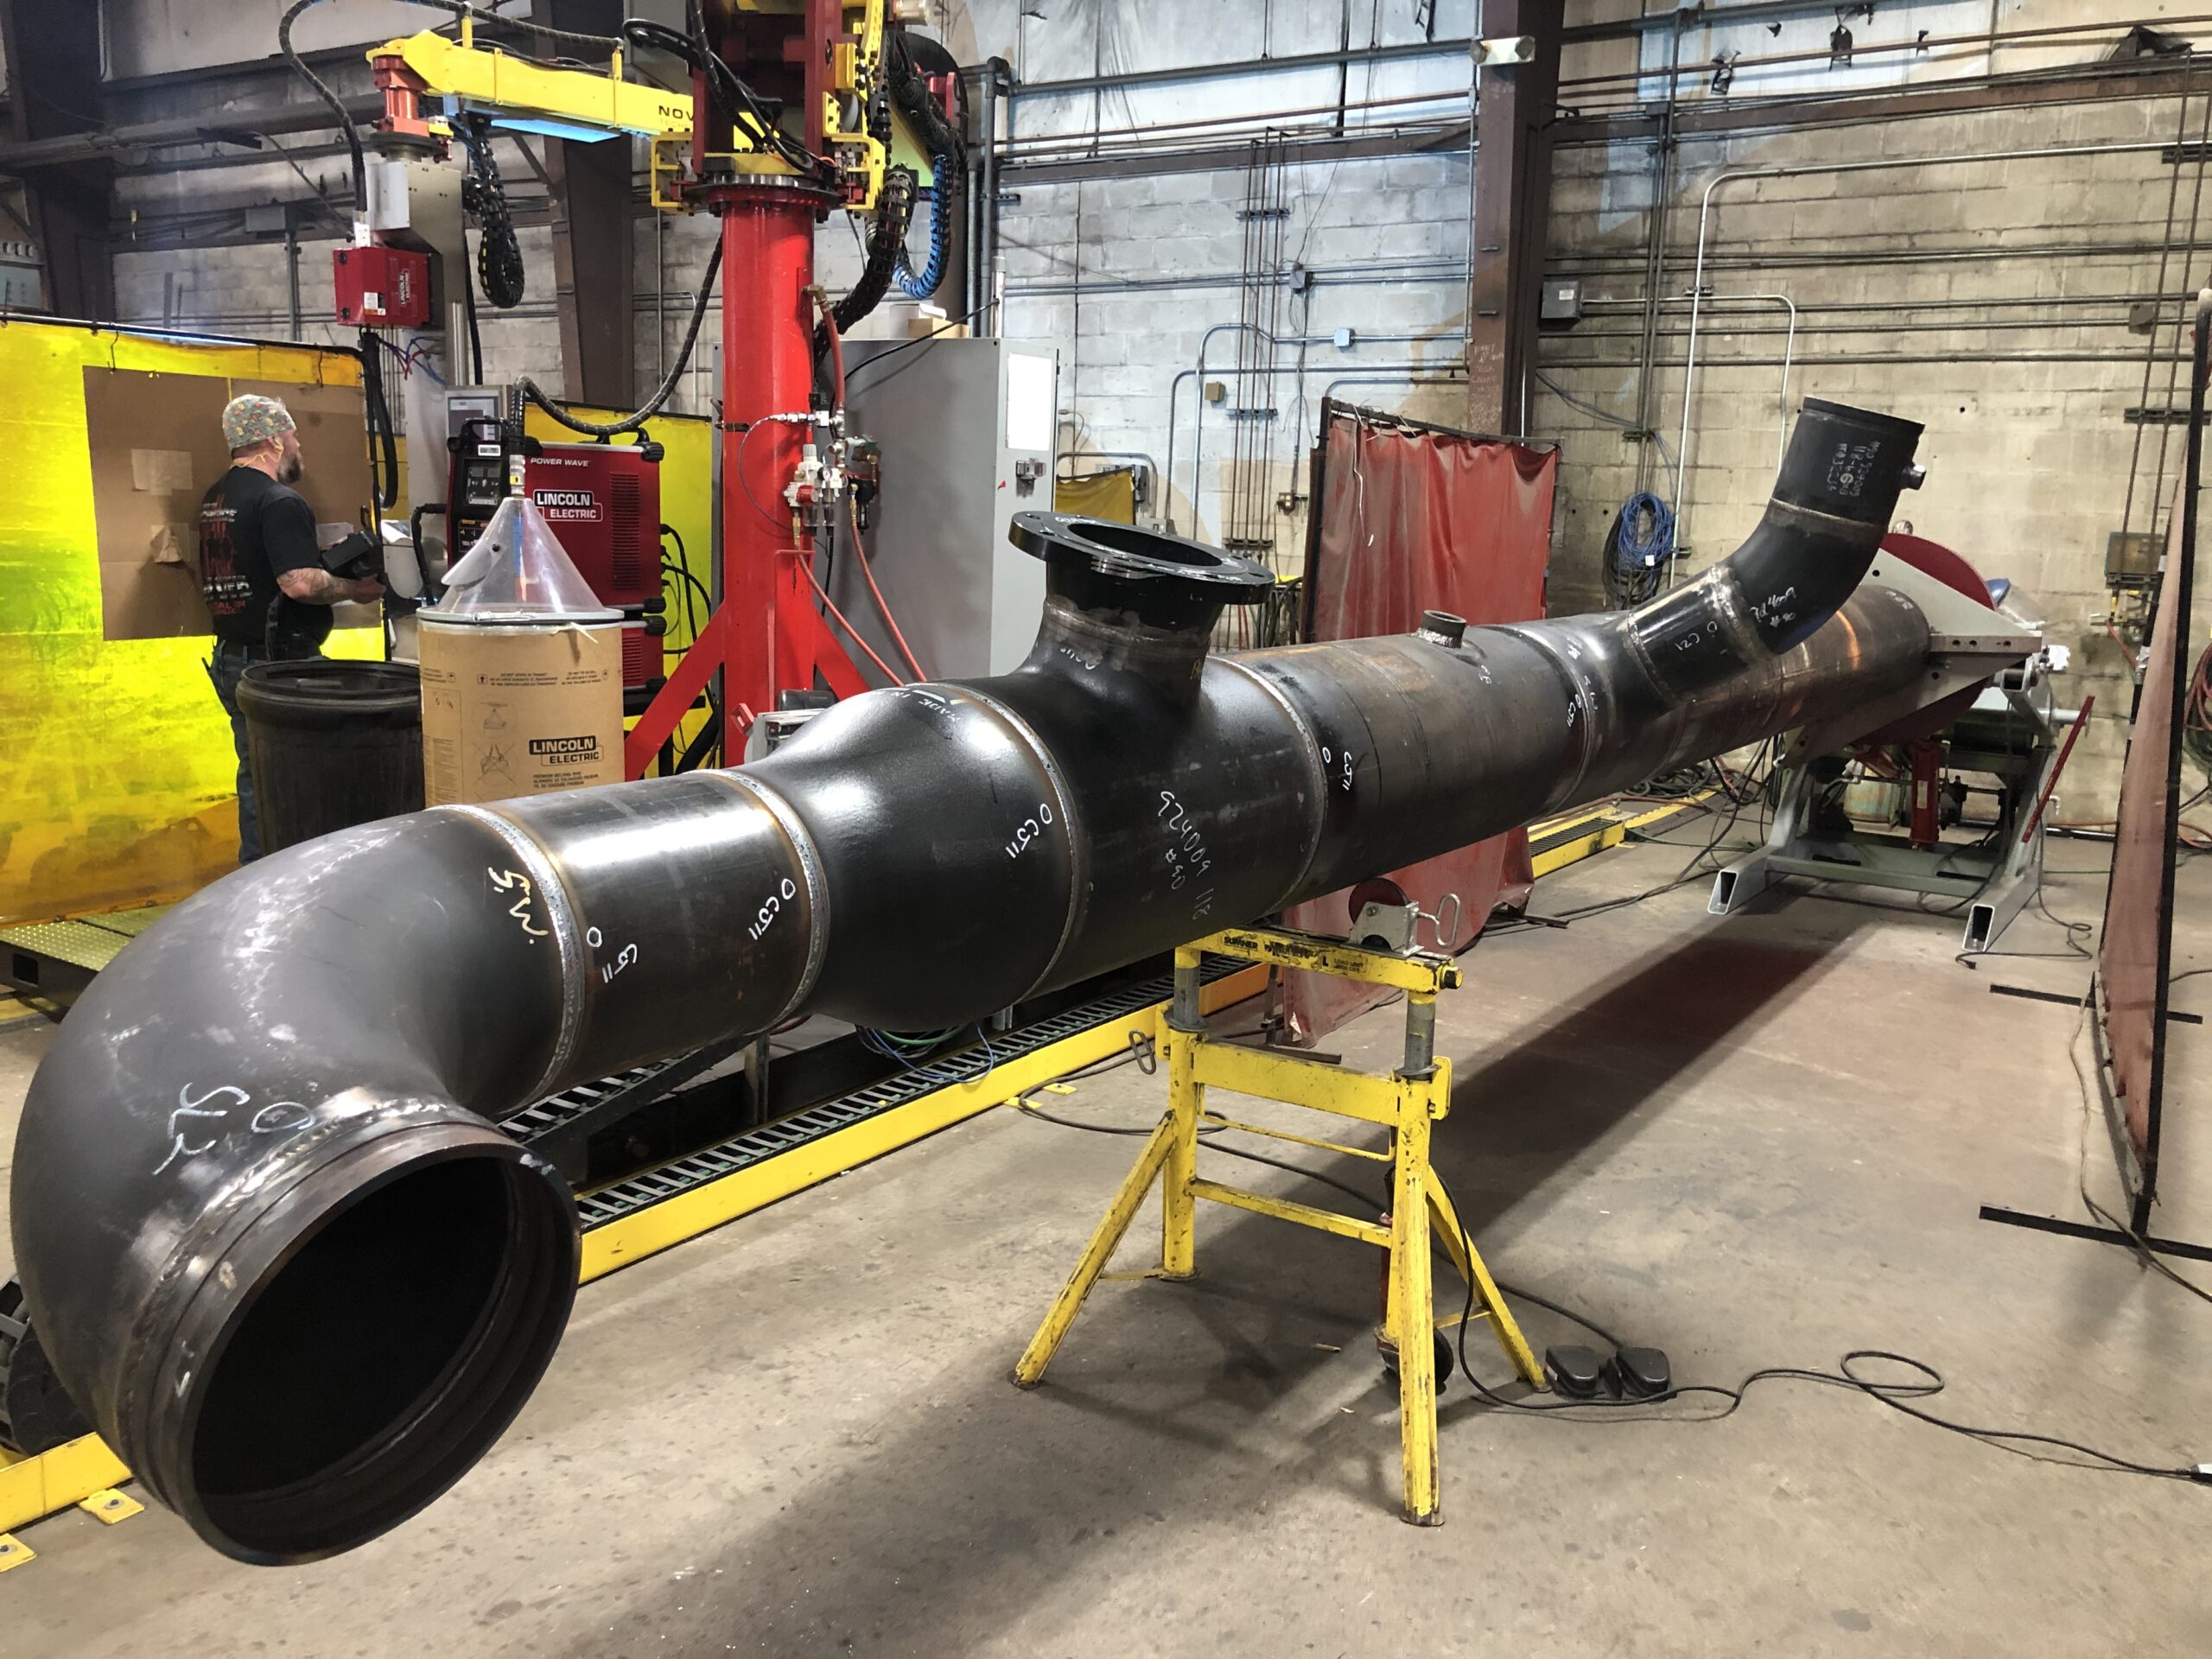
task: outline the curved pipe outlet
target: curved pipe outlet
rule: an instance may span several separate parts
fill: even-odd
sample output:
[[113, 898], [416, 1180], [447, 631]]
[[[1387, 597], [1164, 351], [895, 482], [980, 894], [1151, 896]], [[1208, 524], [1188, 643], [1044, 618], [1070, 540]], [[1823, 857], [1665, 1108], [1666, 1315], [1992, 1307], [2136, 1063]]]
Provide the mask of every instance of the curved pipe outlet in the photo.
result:
[[31, 1314], [68, 1390], [149, 1488], [225, 1554], [254, 1562], [302, 1561], [363, 1543], [429, 1503], [486, 1452], [537, 1384], [569, 1315], [579, 1256], [575, 1211], [562, 1182], [491, 1123], [551, 1090], [815, 1011], [887, 1029], [950, 1027], [1230, 925], [1904, 688], [1923, 669], [1929, 630], [1903, 595], [1859, 584], [1912, 467], [1915, 425], [1808, 403], [1764, 522], [1736, 556], [1637, 613], [1475, 629], [1435, 616], [1415, 635], [1217, 657], [1206, 646], [1223, 606], [1258, 597], [1268, 573], [1195, 543], [1093, 522], [1025, 515], [1015, 538], [1049, 563], [1047, 605], [1033, 653], [1011, 675], [873, 693], [842, 702], [757, 766], [475, 808], [442, 808], [358, 829], [268, 858], [195, 896], [124, 951], [71, 1013], [31, 1086], [15, 1155], [13, 1236]]

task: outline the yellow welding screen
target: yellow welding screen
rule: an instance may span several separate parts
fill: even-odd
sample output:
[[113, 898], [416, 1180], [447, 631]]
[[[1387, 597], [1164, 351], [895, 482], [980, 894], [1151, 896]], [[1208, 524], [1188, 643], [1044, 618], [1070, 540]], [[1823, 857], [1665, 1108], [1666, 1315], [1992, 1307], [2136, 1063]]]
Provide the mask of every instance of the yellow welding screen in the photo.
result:
[[[98, 332], [79, 326], [9, 318], [0, 324], [0, 452], [7, 456], [8, 488], [0, 491], [0, 925], [177, 899], [229, 870], [236, 862], [235, 760], [229, 728], [203, 668], [212, 642], [205, 637], [105, 640], [102, 586], [86, 414], [87, 367], [288, 385], [359, 386], [357, 360], [308, 347], [238, 346]], [[326, 648], [333, 656], [381, 657], [380, 630], [335, 632]]]
[[1128, 469], [1116, 469], [1075, 477], [1062, 477], [1055, 480], [1054, 503], [1055, 512], [1130, 524], [1135, 524], [1135, 472]]

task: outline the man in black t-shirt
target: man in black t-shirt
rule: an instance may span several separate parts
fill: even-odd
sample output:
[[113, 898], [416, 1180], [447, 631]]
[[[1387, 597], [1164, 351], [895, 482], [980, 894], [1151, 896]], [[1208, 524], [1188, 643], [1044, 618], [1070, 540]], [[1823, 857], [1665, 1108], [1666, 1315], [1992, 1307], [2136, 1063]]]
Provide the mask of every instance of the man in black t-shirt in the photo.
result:
[[331, 607], [345, 601], [377, 600], [385, 590], [379, 582], [339, 579], [324, 568], [313, 511], [292, 486], [302, 474], [302, 453], [296, 424], [281, 401], [247, 394], [231, 400], [221, 418], [233, 465], [204, 497], [199, 520], [200, 570], [203, 595], [213, 618], [216, 645], [207, 671], [232, 726], [237, 756], [241, 864], [260, 856], [245, 721], [237, 698], [238, 678], [251, 663], [316, 658], [332, 625]]

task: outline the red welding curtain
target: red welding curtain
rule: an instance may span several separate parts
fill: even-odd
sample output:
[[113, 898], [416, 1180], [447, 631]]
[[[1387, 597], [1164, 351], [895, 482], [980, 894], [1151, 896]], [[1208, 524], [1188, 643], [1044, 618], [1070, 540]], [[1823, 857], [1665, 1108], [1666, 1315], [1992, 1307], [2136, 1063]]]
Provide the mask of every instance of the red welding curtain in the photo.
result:
[[2184, 477], [2178, 480], [2171, 513], [2158, 612], [2126, 751], [2116, 824], [2114, 852], [2099, 950], [2097, 1013], [2117, 1106], [2137, 1167], [2124, 1169], [2139, 1227], [2145, 1224], [2155, 1186], [2165, 1058], [2164, 1039], [2171, 958], [2181, 711], [2190, 637], [2180, 568], [2190, 551], [2183, 547]]
[[[1306, 579], [1307, 638], [1322, 641], [1412, 632], [1427, 608], [1450, 612], [1480, 625], [1541, 617], [1558, 461], [1557, 448], [1477, 435], [1325, 402]], [[1393, 873], [1391, 880], [1432, 915], [1448, 893], [1460, 899], [1459, 923], [1447, 941], [1455, 952], [1471, 944], [1500, 898], [1532, 884], [1525, 831], [1516, 830]], [[1294, 972], [1285, 974], [1281, 1001], [1292, 1040], [1310, 1043], [1388, 995], [1348, 982]], [[1285, 918], [1294, 927], [1340, 937], [1352, 919], [1345, 892], [1296, 906]]]

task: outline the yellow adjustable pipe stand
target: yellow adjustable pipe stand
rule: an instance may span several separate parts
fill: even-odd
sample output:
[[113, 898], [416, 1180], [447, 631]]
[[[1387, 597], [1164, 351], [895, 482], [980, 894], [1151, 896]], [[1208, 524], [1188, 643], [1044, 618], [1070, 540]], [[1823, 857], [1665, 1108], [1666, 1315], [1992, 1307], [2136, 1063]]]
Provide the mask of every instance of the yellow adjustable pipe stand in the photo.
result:
[[[1390, 1272], [1381, 1340], [1395, 1354], [1400, 1384], [1405, 1519], [1417, 1524], [1440, 1524], [1434, 1344], [1427, 1338], [1434, 1317], [1430, 1228], [1474, 1293], [1476, 1308], [1525, 1382], [1541, 1389], [1543, 1373], [1429, 1166], [1430, 1128], [1450, 1108], [1450, 1061], [1433, 1053], [1437, 995], [1460, 983], [1459, 969], [1447, 958], [1426, 953], [1389, 954], [1283, 930], [1257, 927], [1225, 931], [1176, 952], [1173, 999], [1162, 1041], [1170, 1076], [1170, 1104], [1018, 1364], [1013, 1378], [1022, 1388], [1037, 1385], [1156, 1179], [1163, 1195], [1163, 1236], [1159, 1278], [1184, 1281], [1195, 1275], [1196, 1201], [1204, 1198], [1379, 1246], [1389, 1253]], [[1388, 1077], [1370, 1076], [1310, 1060], [1209, 1040], [1198, 1000], [1200, 958], [1207, 953], [1401, 988], [1407, 996], [1405, 1064]], [[1221, 1185], [1198, 1174], [1201, 1125], [1258, 1134], [1391, 1165], [1391, 1216], [1383, 1223]], [[1388, 1153], [1287, 1134], [1226, 1118], [1205, 1108], [1208, 1086], [1381, 1126], [1391, 1134]], [[1424, 1339], [1404, 1339], [1410, 1323]]]

